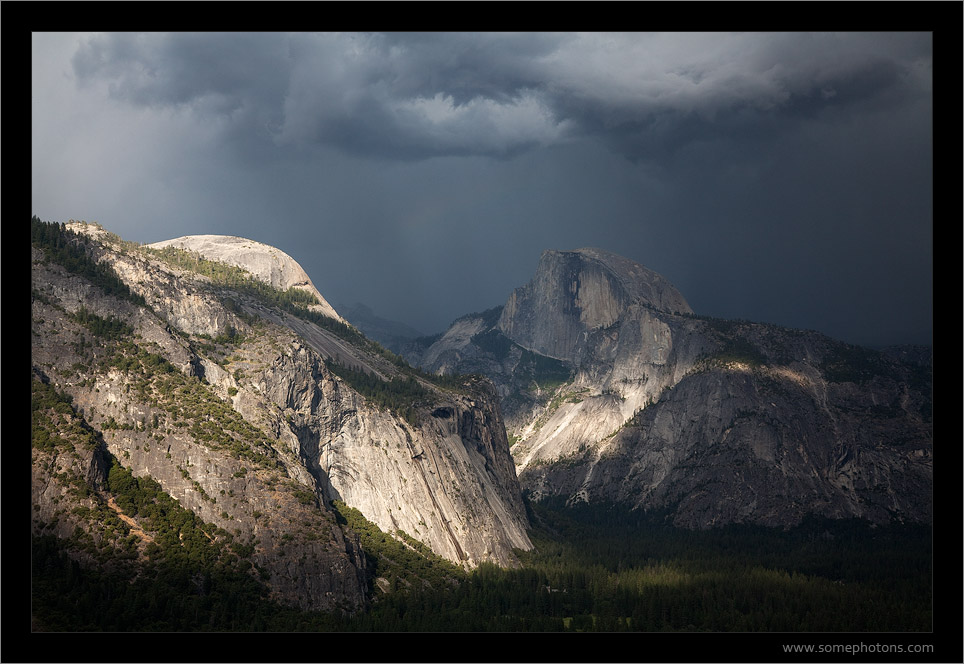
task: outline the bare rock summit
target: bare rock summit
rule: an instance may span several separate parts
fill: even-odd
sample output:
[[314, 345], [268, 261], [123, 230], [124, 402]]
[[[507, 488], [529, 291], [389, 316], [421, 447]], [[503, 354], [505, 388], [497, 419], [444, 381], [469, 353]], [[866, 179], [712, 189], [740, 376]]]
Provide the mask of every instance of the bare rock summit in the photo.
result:
[[311, 309], [341, 322], [346, 322], [327, 301], [314, 285], [302, 267], [291, 257], [275, 247], [245, 238], [234, 236], [205, 234], [185, 236], [148, 245], [149, 248], [160, 249], [170, 246], [197, 253], [209, 260], [222, 262], [239, 267], [249, 272], [256, 278], [280, 290], [286, 290], [293, 287], [309, 292], [318, 299], [319, 304], [310, 306]]
[[594, 331], [611, 326], [621, 319], [633, 304], [651, 311], [689, 314], [693, 313], [682, 294], [663, 276], [633, 261], [601, 249], [584, 248], [574, 251], [544, 251], [535, 275], [529, 284], [514, 291], [505, 305], [499, 323], [499, 329], [509, 338], [527, 348], [554, 358], [574, 361], [585, 352], [588, 336]]

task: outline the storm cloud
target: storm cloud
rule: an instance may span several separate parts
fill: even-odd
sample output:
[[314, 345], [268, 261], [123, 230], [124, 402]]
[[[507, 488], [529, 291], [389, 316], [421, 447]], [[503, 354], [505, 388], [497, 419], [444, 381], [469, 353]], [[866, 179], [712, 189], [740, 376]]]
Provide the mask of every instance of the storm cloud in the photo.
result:
[[145, 243], [196, 232], [241, 235], [276, 245], [297, 259], [332, 303], [359, 301], [430, 334], [460, 315], [497, 305], [531, 276], [542, 250], [600, 246], [643, 263], [675, 282], [697, 312], [811, 328], [857, 343], [929, 342], [932, 328], [932, 35], [925, 33], [387, 33], [272, 33], [35, 34], [34, 39], [33, 211], [46, 219], [94, 219], [128, 239]]
[[104, 79], [113, 99], [148, 108], [187, 108], [203, 118], [210, 115], [281, 146], [307, 143], [335, 146], [349, 153], [396, 159], [459, 155], [502, 156], [590, 135], [608, 141], [613, 150], [630, 149], [636, 144], [686, 141], [699, 136], [754, 132], [783, 115], [811, 115], [861, 103], [883, 105], [930, 93], [928, 38], [920, 35], [799, 35], [653, 34], [649, 35], [331, 34], [103, 34], [86, 39], [72, 59], [78, 83]]

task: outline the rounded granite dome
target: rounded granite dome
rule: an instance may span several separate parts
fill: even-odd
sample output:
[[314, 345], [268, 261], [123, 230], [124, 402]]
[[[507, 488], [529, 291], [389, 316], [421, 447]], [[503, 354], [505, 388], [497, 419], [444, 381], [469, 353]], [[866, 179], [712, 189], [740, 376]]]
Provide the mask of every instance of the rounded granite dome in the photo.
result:
[[206, 259], [221, 262], [239, 267], [248, 271], [256, 278], [280, 290], [286, 290], [293, 287], [301, 289], [311, 293], [317, 297], [319, 304], [310, 308], [337, 320], [345, 322], [317, 289], [301, 266], [292, 258], [282, 251], [269, 245], [242, 237], [222, 235], [191, 235], [146, 245], [151, 248], [160, 249], [170, 246], [198, 253]]

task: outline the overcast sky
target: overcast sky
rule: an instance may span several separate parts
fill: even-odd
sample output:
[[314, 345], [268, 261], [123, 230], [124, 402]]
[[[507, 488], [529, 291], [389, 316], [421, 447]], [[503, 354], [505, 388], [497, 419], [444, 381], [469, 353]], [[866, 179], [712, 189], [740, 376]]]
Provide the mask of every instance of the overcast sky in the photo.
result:
[[148, 243], [190, 234], [234, 234], [276, 246], [298, 260], [330, 303], [365, 303], [381, 315], [434, 334], [460, 315], [503, 304], [513, 288], [529, 282], [543, 250], [596, 246], [624, 255], [666, 276], [698, 313], [813, 329], [856, 344], [930, 343], [932, 331], [933, 154], [932, 37], [927, 33], [703, 33], [619, 34], [489, 33], [293, 34], [273, 33], [35, 33], [32, 42], [32, 208], [43, 220], [94, 220], [128, 240]]

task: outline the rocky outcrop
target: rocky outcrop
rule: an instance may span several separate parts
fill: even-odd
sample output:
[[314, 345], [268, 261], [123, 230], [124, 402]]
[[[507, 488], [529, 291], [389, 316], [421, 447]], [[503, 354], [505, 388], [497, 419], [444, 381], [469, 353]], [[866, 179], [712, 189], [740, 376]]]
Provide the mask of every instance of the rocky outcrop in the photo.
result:
[[668, 511], [677, 524], [695, 528], [742, 521], [773, 525], [791, 525], [810, 513], [836, 517], [860, 516], [879, 522], [894, 518], [927, 521], [930, 517], [932, 428], [930, 422], [930, 369], [924, 352], [881, 353], [844, 344], [812, 332], [695, 316], [679, 293], [660, 276], [628, 260], [601, 251], [544, 252], [532, 282], [513, 293], [500, 312], [465, 316], [428, 347], [409, 346], [409, 356], [428, 370], [446, 373], [481, 372], [497, 384], [521, 483], [533, 499], [559, 495], [571, 501], [613, 501], [648, 510]]
[[[484, 380], [440, 387], [424, 379], [406, 417], [364, 395], [329, 368], [325, 361], [345, 361], [387, 381], [415, 374], [346, 326], [325, 327], [323, 319], [298, 318], [248, 294], [164, 263], [156, 254], [122, 241], [95, 226], [72, 224], [70, 229], [89, 238], [85, 251], [112, 269], [142, 302], [108, 293], [83, 276], [69, 272], [34, 250], [32, 363], [36, 372], [71, 398], [73, 411], [102, 439], [102, 449], [138, 477], [150, 476], [171, 496], [202, 519], [250, 544], [251, 569], [261, 570], [273, 594], [283, 602], [308, 609], [351, 609], [367, 602], [368, 570], [357, 536], [337, 523], [330, 500], [341, 499], [388, 533], [403, 531], [452, 561], [470, 567], [484, 561], [516, 565], [514, 548], [530, 549], [525, 512], [495, 394]], [[49, 481], [50, 458], [36, 455], [34, 494], [39, 531], [51, 532], [52, 509], [69, 528], [69, 506], [52, 502], [62, 492]], [[210, 245], [201, 245], [208, 257], [214, 255]], [[96, 472], [87, 484], [96, 490]]]

